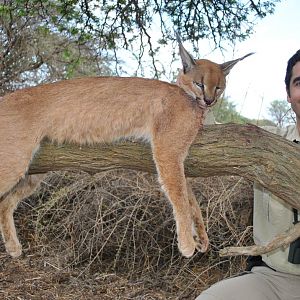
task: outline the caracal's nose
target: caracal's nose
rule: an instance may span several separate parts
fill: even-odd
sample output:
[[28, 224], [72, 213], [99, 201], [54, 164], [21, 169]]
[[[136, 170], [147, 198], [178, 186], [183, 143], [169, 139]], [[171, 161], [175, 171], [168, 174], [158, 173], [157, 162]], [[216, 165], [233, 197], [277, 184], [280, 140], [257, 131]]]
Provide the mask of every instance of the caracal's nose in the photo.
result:
[[213, 105], [211, 104], [215, 101], [212, 99], [205, 98], [204, 100], [205, 102], [208, 106]]

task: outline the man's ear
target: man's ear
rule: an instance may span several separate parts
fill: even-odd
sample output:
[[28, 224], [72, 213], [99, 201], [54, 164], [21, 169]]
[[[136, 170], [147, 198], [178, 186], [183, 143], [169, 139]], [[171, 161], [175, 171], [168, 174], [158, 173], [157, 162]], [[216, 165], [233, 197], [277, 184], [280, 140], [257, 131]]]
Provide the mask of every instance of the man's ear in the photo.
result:
[[290, 104], [291, 102], [290, 93], [288, 89], [286, 87], [287, 98], [287, 100]]
[[185, 73], [186, 73], [193, 69], [196, 64], [196, 63], [194, 59], [187, 51], [184, 47], [182, 43], [181, 39], [178, 33], [175, 31], [176, 38], [179, 45], [179, 53], [182, 61], [183, 71]]
[[289, 103], [291, 103], [291, 97], [289, 89], [287, 87], [285, 88], [286, 92], [286, 98]]
[[222, 69], [225, 76], [227, 76], [232, 68], [234, 68], [232, 67], [236, 65], [235, 64], [249, 56], [254, 54], [254, 52], [250, 53], [240, 58], [220, 64], [220, 66]]

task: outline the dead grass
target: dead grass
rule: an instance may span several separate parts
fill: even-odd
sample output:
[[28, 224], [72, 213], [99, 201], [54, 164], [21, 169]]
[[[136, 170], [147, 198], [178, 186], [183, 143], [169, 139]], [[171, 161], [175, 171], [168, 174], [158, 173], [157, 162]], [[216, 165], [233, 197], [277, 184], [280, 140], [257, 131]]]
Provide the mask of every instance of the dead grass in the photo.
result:
[[[209, 252], [203, 255], [199, 253], [190, 259], [183, 258], [177, 251], [175, 228], [171, 207], [160, 190], [155, 176], [133, 171], [112, 171], [92, 176], [82, 173], [51, 173], [38, 192], [20, 205], [15, 217], [20, 238], [24, 247], [25, 257], [20, 260], [12, 260], [4, 255], [0, 278], [6, 278], [0, 284], [0, 295], [7, 293], [4, 299], [192, 299], [204, 289], [216, 281], [238, 273], [244, 266], [244, 258], [221, 259], [218, 255], [219, 249], [231, 245], [247, 245], [252, 243], [251, 213], [252, 209], [252, 185], [244, 180], [236, 177], [197, 179], [193, 179], [193, 188], [201, 204], [211, 243]], [[22, 274], [28, 279], [19, 286], [9, 283], [8, 277], [14, 276], [14, 268], [20, 269], [18, 274]], [[22, 298], [9, 298], [9, 290], [14, 288], [14, 294]], [[40, 287], [32, 290], [32, 283]]]

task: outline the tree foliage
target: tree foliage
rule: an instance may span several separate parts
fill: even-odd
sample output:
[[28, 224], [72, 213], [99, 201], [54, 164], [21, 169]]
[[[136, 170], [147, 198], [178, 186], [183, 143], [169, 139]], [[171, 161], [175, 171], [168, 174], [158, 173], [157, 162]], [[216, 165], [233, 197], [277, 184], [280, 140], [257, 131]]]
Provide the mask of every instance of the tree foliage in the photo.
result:
[[[5, 85], [5, 90], [10, 90], [8, 82], [13, 81], [15, 86], [22, 84], [24, 73], [31, 72], [35, 75], [35, 70], [41, 70], [42, 65], [53, 78], [62, 77], [60, 72], [56, 72], [57, 64], [64, 64], [63, 77], [72, 76], [75, 69], [86, 68], [91, 65], [84, 59], [80, 59], [88, 54], [95, 59], [95, 65], [100, 61], [97, 59], [113, 55], [116, 67], [118, 66], [124, 49], [132, 51], [140, 64], [143, 56], [151, 56], [155, 76], [159, 75], [157, 56], [157, 52], [160, 45], [165, 44], [174, 39], [174, 29], [178, 30], [184, 39], [188, 39], [192, 41], [195, 47], [200, 39], [207, 38], [212, 39], [217, 47], [221, 47], [224, 41], [233, 42], [243, 40], [251, 34], [255, 23], [258, 19], [274, 12], [275, 4], [281, 0], [252, 0], [248, 1], [238, 0], [197, 0], [193, 1], [183, 0], [127, 0], [3, 0], [0, 5], [0, 38], [2, 55], [0, 69], [1, 85]], [[50, 58], [54, 58], [55, 63], [49, 63]], [[48, 39], [49, 43], [45, 44]]]
[[242, 123], [242, 124], [246, 123], [250, 120], [242, 116], [237, 112], [235, 104], [226, 98], [223, 98], [219, 99], [215, 106], [213, 108], [214, 115], [217, 122], [220, 123], [227, 123], [231, 122], [238, 123]]
[[77, 76], [103, 74], [111, 74], [108, 64], [109, 58], [101, 56], [98, 45], [99, 39], [95, 38], [91, 38], [84, 40], [71, 34], [67, 34], [59, 29], [51, 20], [56, 20], [55, 11], [45, 11], [41, 14], [36, 7], [44, 3], [50, 7], [50, 2], [28, 1], [4, 1], [0, 6], [0, 95], [20, 88]]
[[268, 111], [272, 119], [278, 127], [283, 127], [283, 126], [288, 124], [295, 123], [295, 119], [293, 111], [292, 111], [290, 106], [286, 100], [276, 100], [272, 101], [269, 108], [268, 107]]
[[236, 106], [233, 102], [226, 98], [220, 98], [212, 110], [216, 121], [216, 122], [224, 124], [227, 123], [248, 124], [253, 124], [259, 126], [276, 126], [276, 124], [270, 120], [264, 119], [256, 120], [258, 119], [250, 119], [243, 116], [237, 111]]

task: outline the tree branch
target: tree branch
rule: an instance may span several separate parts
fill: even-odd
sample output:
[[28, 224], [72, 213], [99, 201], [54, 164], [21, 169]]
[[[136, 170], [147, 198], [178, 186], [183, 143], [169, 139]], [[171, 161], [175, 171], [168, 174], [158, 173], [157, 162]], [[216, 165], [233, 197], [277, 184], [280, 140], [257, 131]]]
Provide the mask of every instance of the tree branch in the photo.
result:
[[245, 255], [249, 255], [256, 256], [268, 253], [280, 247], [286, 248], [287, 247], [300, 236], [300, 223], [298, 223], [288, 231], [278, 235], [266, 245], [262, 246], [255, 245], [246, 247], [228, 247], [223, 249], [219, 251], [220, 256], [230, 256]]
[[[191, 177], [203, 177], [227, 175], [238, 175], [259, 183], [291, 206], [300, 209], [300, 155], [299, 146], [253, 125], [243, 125], [228, 124], [224, 125], [213, 125], [205, 127], [203, 131], [199, 133], [190, 149], [189, 154], [185, 162], [186, 176]], [[112, 144], [85, 146], [80, 147], [70, 144], [56, 145], [45, 141], [29, 168], [29, 174], [43, 173], [55, 170], [82, 170], [92, 174], [108, 170], [124, 168], [156, 173], [151, 151], [150, 145], [138, 142], [123, 142]]]

